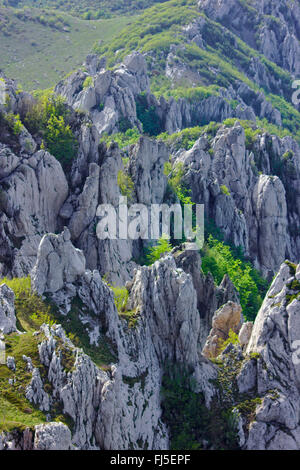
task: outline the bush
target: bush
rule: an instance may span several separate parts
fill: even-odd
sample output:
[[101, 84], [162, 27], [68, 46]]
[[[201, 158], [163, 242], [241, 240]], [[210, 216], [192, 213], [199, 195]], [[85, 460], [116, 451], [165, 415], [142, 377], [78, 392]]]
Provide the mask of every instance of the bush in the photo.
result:
[[134, 188], [134, 184], [130, 176], [122, 170], [118, 171], [117, 182], [122, 195], [130, 200], [132, 200]]
[[137, 117], [141, 122], [143, 126], [143, 132], [151, 136], [158, 135], [161, 130], [161, 125], [160, 120], [155, 110], [155, 106], [148, 106], [147, 98], [145, 94], [141, 93], [138, 97], [136, 103]]
[[226, 185], [221, 185], [220, 188], [222, 193], [227, 196], [230, 196], [230, 192]]
[[182, 364], [166, 365], [162, 383], [162, 401], [163, 419], [170, 429], [170, 446], [171, 450], [199, 450], [203, 448], [203, 440], [207, 441], [209, 447], [216, 450], [233, 449], [238, 449], [238, 442], [236, 425], [231, 410], [221, 407], [215, 401], [209, 410], [206, 408], [203, 394], [195, 392], [195, 380], [191, 377], [192, 371]]
[[167, 253], [171, 251], [173, 246], [169, 243], [168, 238], [166, 235], [162, 235], [162, 236], [158, 241], [156, 246], [148, 248], [148, 253], [146, 256], [147, 260], [150, 265], [154, 263], [161, 258], [162, 255]]
[[83, 88], [86, 89], [92, 86], [93, 86], [93, 78], [90, 76], [86, 77], [86, 78], [83, 84]]
[[239, 257], [233, 253], [233, 249], [209, 235], [208, 239], [203, 249], [202, 256], [202, 269], [205, 274], [211, 272], [217, 284], [220, 284], [225, 274], [227, 274], [239, 292], [241, 305], [245, 316], [250, 322], [254, 320], [262, 303], [263, 297], [266, 293], [268, 288], [268, 284], [253, 267], [249, 263], [244, 261], [240, 252]]
[[125, 132], [114, 133], [116, 134], [108, 135], [107, 133], [102, 136], [102, 141], [103, 141], [108, 145], [113, 142], [116, 142], [121, 149], [130, 145], [137, 143], [140, 137], [140, 133], [136, 127], [134, 128], [129, 129], [124, 133]]
[[59, 160], [65, 168], [68, 168], [72, 159], [75, 155], [77, 150], [77, 142], [69, 124], [69, 112], [66, 106], [65, 101], [61, 96], [56, 96], [51, 90], [47, 90], [36, 95], [36, 102], [27, 113], [24, 120], [26, 126], [32, 134], [37, 134], [43, 139], [43, 146]]

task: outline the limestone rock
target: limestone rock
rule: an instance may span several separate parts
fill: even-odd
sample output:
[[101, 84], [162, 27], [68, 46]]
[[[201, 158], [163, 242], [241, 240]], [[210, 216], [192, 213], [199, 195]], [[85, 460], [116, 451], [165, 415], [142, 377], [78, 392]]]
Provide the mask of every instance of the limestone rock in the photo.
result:
[[274, 280], [255, 321], [251, 337], [247, 349], [248, 354], [256, 353], [257, 357], [257, 393], [263, 397], [262, 404], [256, 408], [255, 421], [250, 429], [246, 445], [248, 449], [280, 449], [285, 447], [289, 449], [299, 449], [299, 396], [300, 392], [299, 353], [299, 323], [297, 319], [299, 314], [299, 300], [300, 286], [296, 278], [297, 268], [287, 262], [282, 264], [279, 272]]
[[214, 315], [212, 321], [212, 329], [206, 342], [202, 352], [204, 356], [208, 358], [212, 357], [216, 357], [219, 353], [220, 347], [220, 341], [225, 340], [228, 338], [230, 330], [236, 333], [238, 333], [241, 327], [243, 321], [242, 312], [241, 306], [230, 301], [219, 309]]
[[43, 424], [35, 426], [34, 449], [39, 451], [44, 450], [71, 450], [73, 447], [71, 443], [71, 433], [67, 426], [62, 423], [56, 423], [51, 423]]
[[70, 240], [70, 231], [67, 229], [60, 235], [49, 234], [44, 236], [39, 247], [37, 261], [31, 275], [33, 286], [37, 293], [41, 295], [46, 292], [54, 293], [63, 288], [65, 284], [71, 283], [84, 273], [85, 269], [85, 259], [83, 253], [79, 250], [74, 248]]
[[46, 412], [50, 410], [50, 398], [48, 394], [44, 391], [43, 387], [43, 383], [40, 376], [39, 369], [34, 368], [32, 372], [32, 378], [30, 383], [26, 389], [26, 397], [29, 401], [33, 403], [39, 407], [41, 411], [46, 411]]
[[16, 330], [16, 319], [14, 305], [15, 297], [14, 292], [5, 284], [0, 285], [0, 329], [4, 334], [8, 334]]
[[246, 348], [248, 344], [252, 333], [253, 327], [253, 322], [244, 322], [239, 333], [239, 341], [242, 347], [242, 348]]
[[14, 357], [10, 356], [7, 356], [6, 360], [6, 364], [9, 369], [13, 371], [17, 370], [16, 369], [16, 366]]

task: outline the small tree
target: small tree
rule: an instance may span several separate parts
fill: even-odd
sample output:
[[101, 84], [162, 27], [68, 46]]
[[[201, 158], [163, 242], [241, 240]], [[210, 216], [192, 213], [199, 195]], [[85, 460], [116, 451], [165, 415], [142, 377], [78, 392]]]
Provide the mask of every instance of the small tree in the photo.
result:
[[161, 255], [170, 252], [172, 249], [172, 245], [168, 242], [169, 239], [167, 235], [163, 234], [161, 238], [158, 241], [156, 246], [149, 248], [149, 252], [146, 256], [150, 266], [152, 264], [161, 258]]

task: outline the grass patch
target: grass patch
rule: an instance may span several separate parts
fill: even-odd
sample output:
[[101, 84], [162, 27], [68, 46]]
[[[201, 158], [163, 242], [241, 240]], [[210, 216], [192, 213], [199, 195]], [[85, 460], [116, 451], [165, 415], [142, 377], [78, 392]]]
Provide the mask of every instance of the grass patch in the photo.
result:
[[[0, 67], [6, 75], [17, 80], [26, 91], [37, 89], [45, 89], [53, 86], [67, 74], [82, 65], [83, 60], [90, 51], [96, 39], [100, 42], [107, 42], [115, 36], [126, 26], [130, 24], [135, 20], [136, 16], [121, 16], [108, 19], [101, 19], [94, 21], [85, 21], [80, 18], [75, 18], [65, 11], [59, 15], [68, 25], [67, 29], [57, 29], [48, 24], [36, 21], [36, 17], [46, 15], [41, 9], [33, 8], [27, 11], [26, 16], [16, 16], [12, 8], [0, 8], [1, 17], [6, 16], [11, 24], [11, 32], [8, 36], [2, 28], [0, 28], [1, 55], [0, 60]], [[57, 10], [50, 13], [57, 14]]]

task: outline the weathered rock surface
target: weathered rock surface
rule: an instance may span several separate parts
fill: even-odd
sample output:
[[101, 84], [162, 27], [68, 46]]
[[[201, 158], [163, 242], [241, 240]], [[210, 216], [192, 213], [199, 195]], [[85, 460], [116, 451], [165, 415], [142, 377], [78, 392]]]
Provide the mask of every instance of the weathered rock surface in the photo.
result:
[[253, 47], [258, 49], [266, 57], [280, 66], [297, 75], [300, 70], [300, 63], [299, 59], [300, 55], [299, 43], [300, 37], [300, 8], [298, 2], [292, 2], [288, 4], [282, 0], [274, 2], [270, 0], [256, 1], [251, 1], [251, 10], [246, 3], [241, 3], [236, 0], [200, 0], [198, 4], [201, 9], [204, 9], [205, 13], [214, 20], [220, 22]]
[[[78, 296], [85, 307], [97, 317], [100, 340], [109, 339], [117, 352], [116, 363], [105, 372], [97, 367], [90, 358], [75, 348], [60, 327], [41, 327], [46, 338], [39, 346], [40, 361], [48, 369], [48, 379], [53, 388], [52, 398], [62, 402], [64, 411], [75, 423], [71, 442], [79, 448], [126, 449], [132, 444], [136, 448], [141, 445], [146, 446], [150, 449], [168, 449], [168, 432], [161, 420], [160, 387], [166, 361], [173, 363], [180, 362], [190, 366], [193, 370], [198, 389], [203, 392], [208, 406], [215, 392], [209, 380], [217, 376], [214, 366], [201, 356], [200, 339], [200, 319], [197, 307], [197, 297], [191, 276], [177, 267], [173, 257], [169, 256], [150, 267], [139, 268], [136, 272], [126, 308], [137, 316], [136, 327], [128, 328], [127, 321], [120, 318], [114, 304], [112, 292], [103, 282], [98, 272], [85, 271], [81, 276], [73, 278], [72, 289], [61, 291], [66, 296], [70, 295], [70, 300]], [[39, 293], [54, 292], [53, 299], [59, 298], [59, 292], [52, 288], [52, 275], [46, 264], [47, 253], [42, 247], [48, 237], [44, 237], [38, 255], [38, 259], [32, 275], [33, 285], [39, 289]], [[74, 367], [68, 372], [64, 369], [61, 354], [57, 351], [58, 337], [74, 354]], [[74, 253], [70, 249], [63, 265], [66, 272], [70, 272], [68, 261], [72, 268]], [[41, 387], [34, 387], [32, 382], [30, 388], [35, 390], [34, 396], [39, 404], [46, 398], [40, 394]], [[70, 243], [62, 240], [64, 235], [58, 236], [61, 243], [53, 242], [55, 236], [48, 236], [58, 253], [62, 243]], [[90, 315], [85, 313], [85, 323]], [[40, 278], [44, 282], [36, 282]]]
[[5, 334], [8, 334], [16, 330], [16, 319], [14, 305], [15, 297], [14, 292], [5, 284], [0, 285], [0, 331]]
[[248, 449], [283, 449], [288, 450], [299, 449], [299, 413], [300, 378], [299, 365], [299, 308], [300, 284], [296, 277], [296, 267], [288, 263], [284, 263], [272, 284], [258, 315], [255, 321], [251, 337], [246, 352], [256, 358], [245, 364], [242, 372], [238, 378], [238, 383], [241, 393], [246, 392], [254, 388], [259, 397], [263, 397], [261, 404], [256, 406], [255, 417], [250, 427], [245, 446]]
[[70, 238], [70, 232], [66, 227], [64, 231], [61, 235], [45, 235], [40, 243], [37, 262], [33, 270], [32, 279], [33, 287], [36, 291], [40, 295], [46, 292], [54, 293], [60, 290], [67, 285], [72, 283], [85, 272], [85, 259], [83, 253], [72, 245]]
[[240, 330], [243, 321], [242, 312], [241, 306], [232, 302], [227, 302], [224, 306], [217, 310], [212, 319], [212, 329], [209, 335], [205, 344], [202, 352], [205, 357], [210, 358], [217, 357], [220, 351], [221, 342], [226, 340], [229, 336], [230, 330], [237, 334]]
[[62, 423], [50, 423], [48, 424], [42, 424], [35, 427], [34, 450], [71, 450], [73, 446], [72, 447], [71, 440], [71, 433], [67, 426]]
[[[298, 217], [299, 210], [298, 191], [295, 184], [299, 177], [300, 150], [296, 142], [292, 146], [293, 150], [290, 157], [290, 163], [293, 167], [293, 173], [283, 170], [288, 163], [286, 156], [287, 149], [291, 142], [290, 138], [281, 139], [265, 135], [258, 141], [254, 154], [246, 149], [244, 130], [237, 122], [233, 128], [221, 128], [211, 143], [203, 136], [199, 139], [191, 150], [177, 154], [174, 164], [183, 163], [186, 173], [183, 181], [192, 189], [192, 200], [205, 205], [209, 215], [225, 235], [225, 238], [230, 240], [237, 246], [242, 246], [246, 255], [250, 256], [255, 266], [261, 270], [265, 276], [271, 278], [287, 256], [295, 262], [299, 256], [299, 237], [294, 228], [295, 221]], [[267, 146], [273, 149], [272, 154], [266, 151]], [[283, 169], [276, 171], [276, 163]], [[258, 171], [266, 172], [259, 176]], [[212, 152], [208, 151], [211, 146]]]

